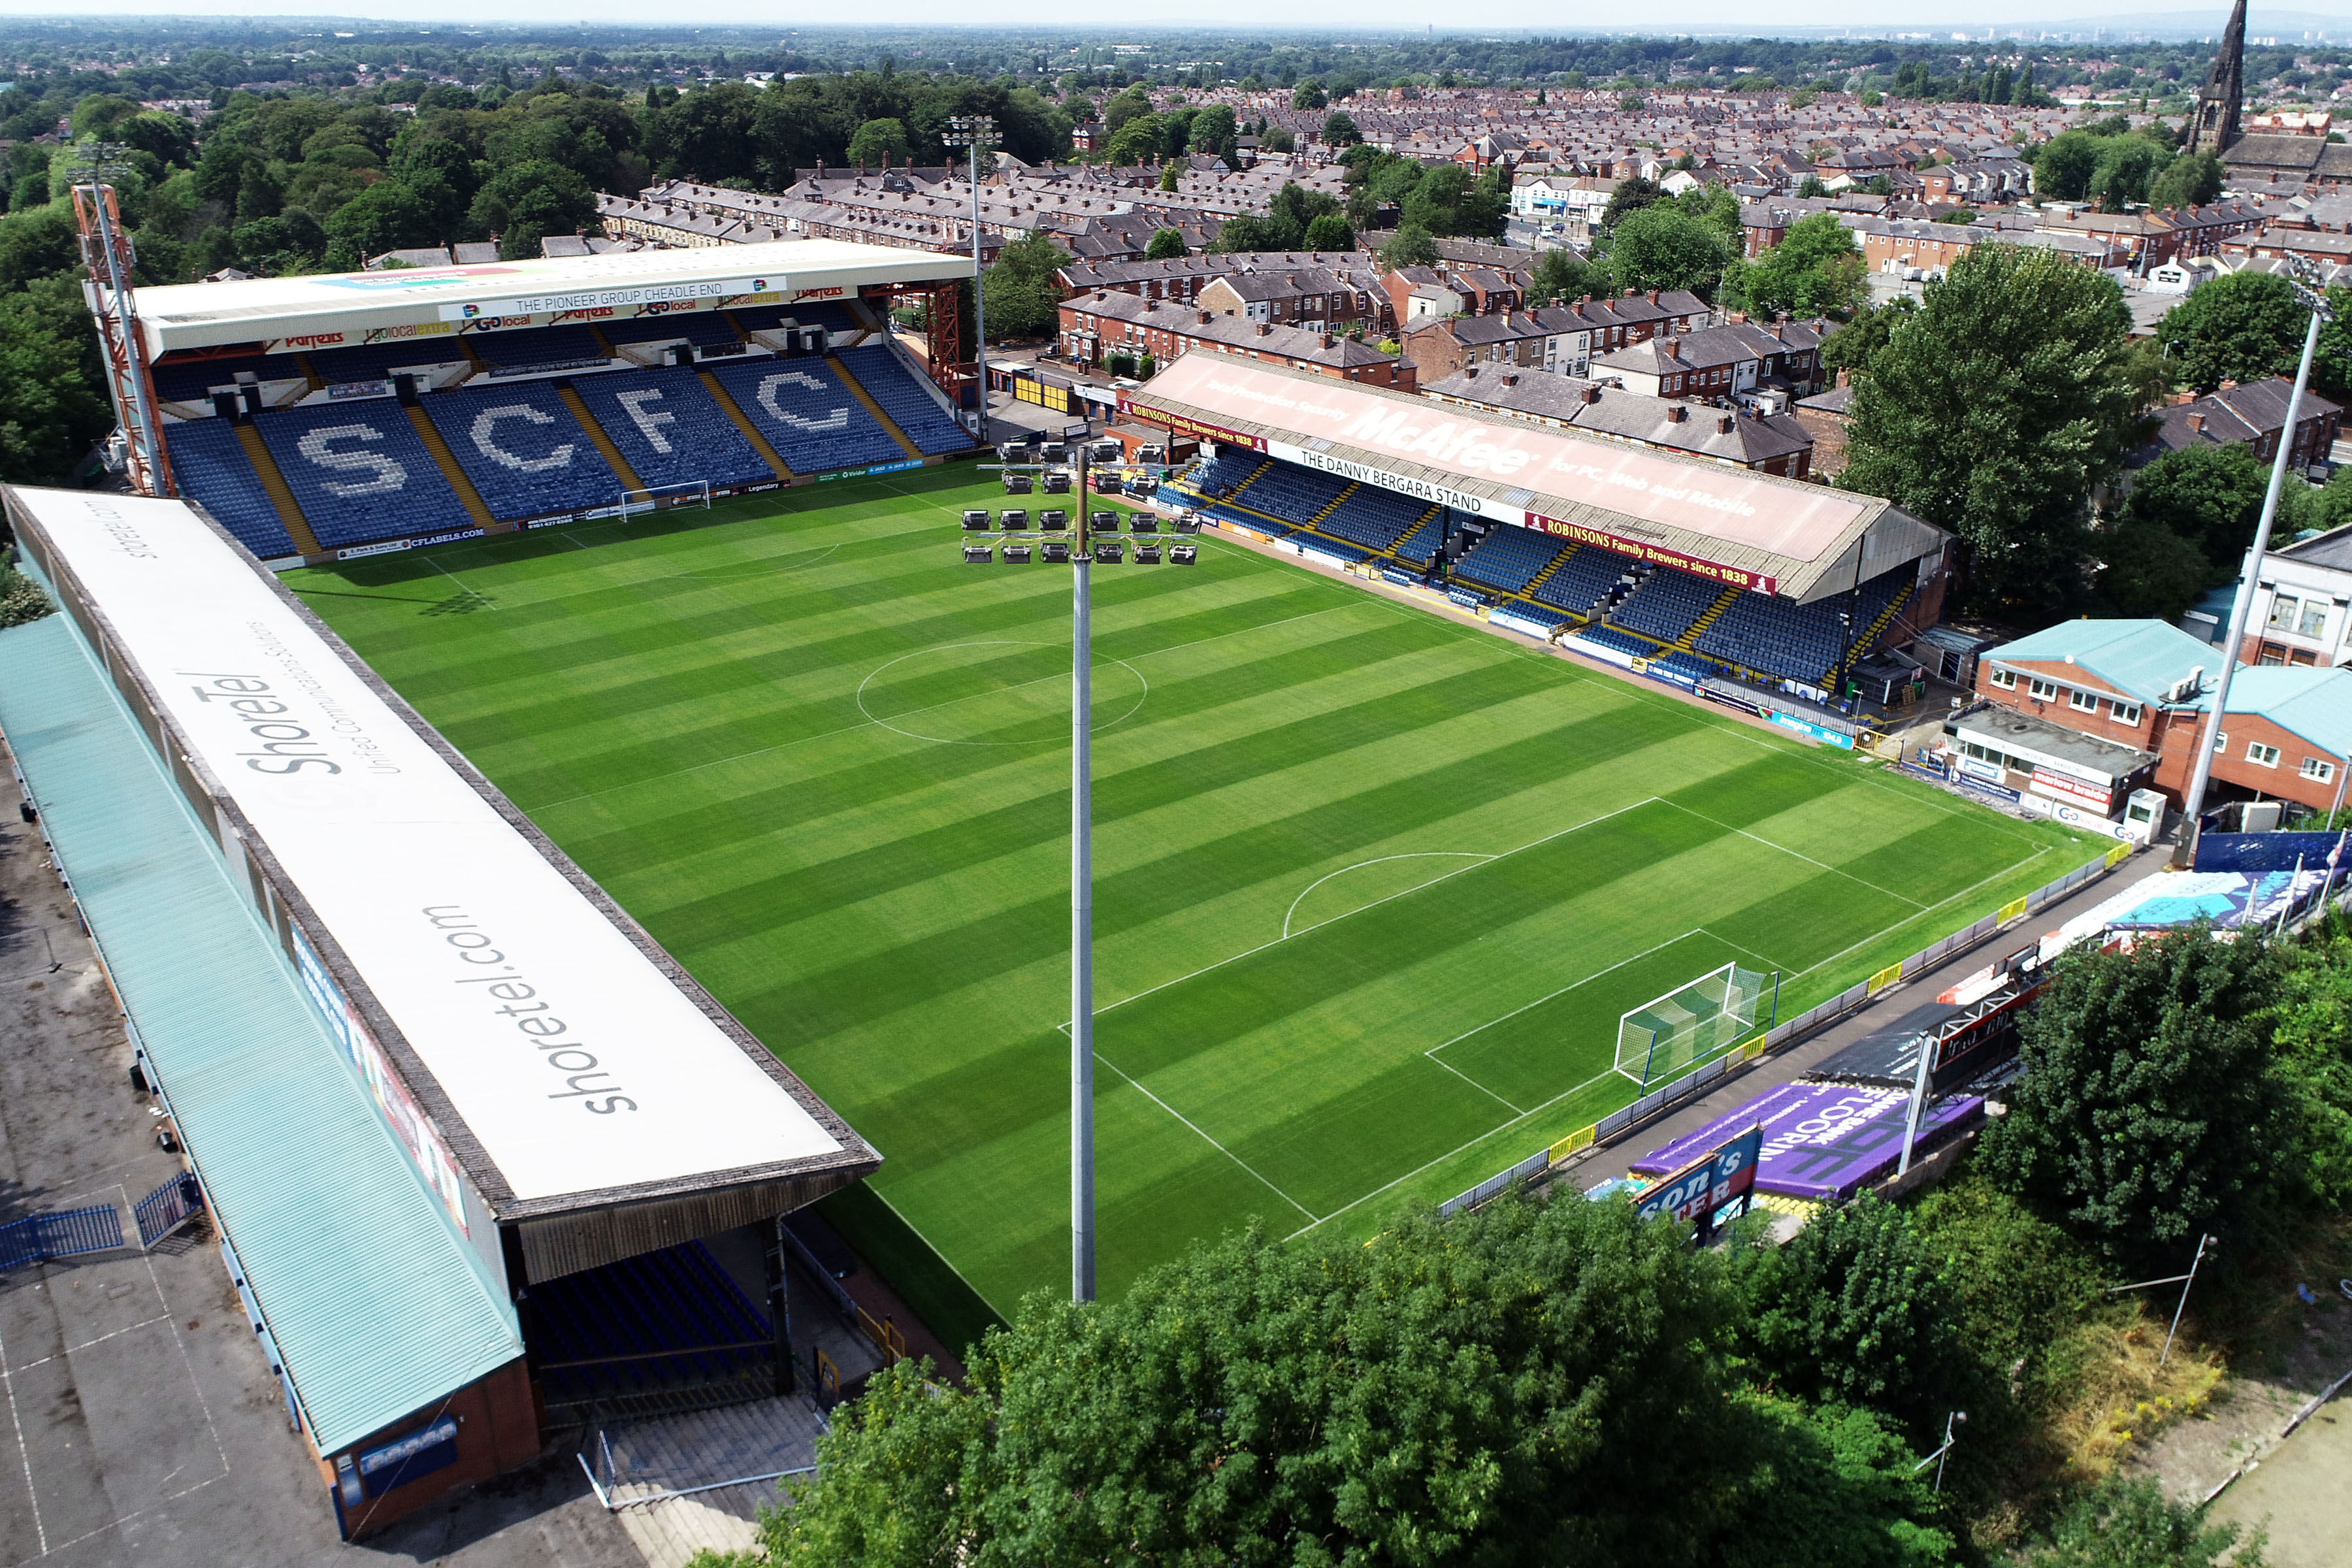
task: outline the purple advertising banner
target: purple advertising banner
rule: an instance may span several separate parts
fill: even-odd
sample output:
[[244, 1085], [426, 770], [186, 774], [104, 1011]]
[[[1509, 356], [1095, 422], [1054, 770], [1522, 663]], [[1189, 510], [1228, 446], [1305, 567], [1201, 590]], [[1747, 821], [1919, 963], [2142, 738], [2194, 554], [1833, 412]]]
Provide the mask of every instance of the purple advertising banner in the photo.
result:
[[[1643, 1156], [1629, 1169], [1653, 1175], [1678, 1170], [1746, 1128], [1760, 1124], [1763, 1133], [1762, 1152], [1756, 1181], [1757, 1191], [1813, 1200], [1842, 1198], [1892, 1172], [1898, 1160], [1908, 1094], [1905, 1089], [1792, 1082], [1771, 1089], [1701, 1128]], [[1949, 1099], [1928, 1108], [1917, 1135], [1916, 1151], [1926, 1151], [1983, 1117], [1983, 1099], [1971, 1096]]]

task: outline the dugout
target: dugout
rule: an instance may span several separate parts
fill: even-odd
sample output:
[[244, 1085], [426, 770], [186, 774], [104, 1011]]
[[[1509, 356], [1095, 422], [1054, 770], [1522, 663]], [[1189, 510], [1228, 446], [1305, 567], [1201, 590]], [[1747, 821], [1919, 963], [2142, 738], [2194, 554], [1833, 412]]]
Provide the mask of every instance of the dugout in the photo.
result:
[[[880, 1158], [468, 763], [225, 533], [184, 502], [10, 488], [0, 494], [26, 563], [65, 612], [0, 642], [0, 714], [116, 982], [145, 1071], [167, 1103], [224, 1233], [224, 1258], [348, 1534], [391, 1521], [451, 1489], [537, 1457], [541, 1434], [610, 1391], [603, 1368], [627, 1362], [635, 1391], [677, 1406], [772, 1393], [791, 1376], [778, 1318], [728, 1258], [792, 1210], [871, 1173]], [[630, 1299], [687, 1304], [611, 1354], [592, 1326]], [[98, 734], [114, 737], [101, 762], [74, 762]], [[153, 843], [128, 858], [119, 841], [135, 827]], [[170, 986], [124, 979], [171, 969]]]

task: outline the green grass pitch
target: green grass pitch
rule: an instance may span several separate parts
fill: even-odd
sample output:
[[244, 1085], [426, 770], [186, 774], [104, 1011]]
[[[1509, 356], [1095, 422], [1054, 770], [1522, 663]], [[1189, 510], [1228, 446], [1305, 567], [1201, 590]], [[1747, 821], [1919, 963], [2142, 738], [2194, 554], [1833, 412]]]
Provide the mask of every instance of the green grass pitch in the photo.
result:
[[[1727, 962], [1780, 971], [1783, 1016], [2090, 858], [2090, 840], [1982, 811], [1904, 778], [1208, 536], [1197, 567], [1107, 565], [1095, 570], [1095, 774], [1099, 1269], [1107, 1293], [1195, 1237], [1258, 1215], [1273, 1232], [1370, 1232], [1403, 1206], [1431, 1205], [1623, 1104], [1633, 1086], [1611, 1069], [1619, 1015]], [[1067, 571], [961, 563], [956, 510], [1003, 499], [968, 468], [827, 485], [634, 520], [482, 540], [289, 574], [286, 581], [887, 1157], [864, 1215], [897, 1215], [1000, 1312], [1067, 1280]]]

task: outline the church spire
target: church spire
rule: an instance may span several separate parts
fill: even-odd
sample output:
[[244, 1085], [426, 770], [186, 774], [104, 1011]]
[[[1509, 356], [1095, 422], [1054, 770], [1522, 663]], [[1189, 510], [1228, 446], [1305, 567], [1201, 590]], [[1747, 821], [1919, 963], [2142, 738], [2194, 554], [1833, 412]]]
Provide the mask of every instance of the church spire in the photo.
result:
[[2240, 136], [2242, 104], [2242, 61], [2246, 17], [2246, 0], [2237, 0], [2198, 102], [2185, 151], [2220, 155]]

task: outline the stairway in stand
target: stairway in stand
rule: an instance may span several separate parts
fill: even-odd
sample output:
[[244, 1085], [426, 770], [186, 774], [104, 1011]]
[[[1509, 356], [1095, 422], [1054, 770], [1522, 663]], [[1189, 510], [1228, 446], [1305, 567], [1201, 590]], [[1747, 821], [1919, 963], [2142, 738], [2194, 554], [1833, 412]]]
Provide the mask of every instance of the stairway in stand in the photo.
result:
[[312, 557], [329, 553], [317, 539], [257, 428], [248, 421], [235, 426], [236, 437], [249, 458], [265, 493], [268, 496], [284, 528], [302, 556]]
[[886, 412], [852, 373], [845, 362], [837, 357], [831, 357], [828, 363], [845, 385], [887, 434], [899, 446], [907, 457], [919, 460], [924, 455], [921, 449]]
[[826, 1425], [807, 1395], [797, 1393], [672, 1416], [655, 1417], [590, 1429], [588, 1459], [614, 1504], [632, 1503], [615, 1515], [651, 1568], [682, 1568], [698, 1550], [723, 1553], [749, 1549], [757, 1542], [757, 1510], [776, 1500], [776, 1481], [762, 1480], [717, 1488], [685, 1497], [664, 1497], [664, 1493], [815, 1465], [815, 1441]]
[[405, 411], [427, 449], [464, 508], [476, 523], [488, 531], [497, 526], [496, 520], [456, 459], [437, 428], [422, 407], [412, 405]]
[[1738, 598], [1743, 589], [1727, 588], [1687, 628], [1673, 646], [1678, 650], [1688, 651], [1693, 648], [1696, 640]]
[[742, 410], [720, 383], [710, 373], [698, 371], [698, 377], [721, 410], [736, 426], [762, 458], [769, 464], [778, 479], [788, 484], [793, 481], [793, 474], [781, 455]]
[[625, 490], [635, 490], [646, 488], [594, 417], [568, 378], [556, 384], [559, 396], [578, 422], [585, 435], [622, 481]]

